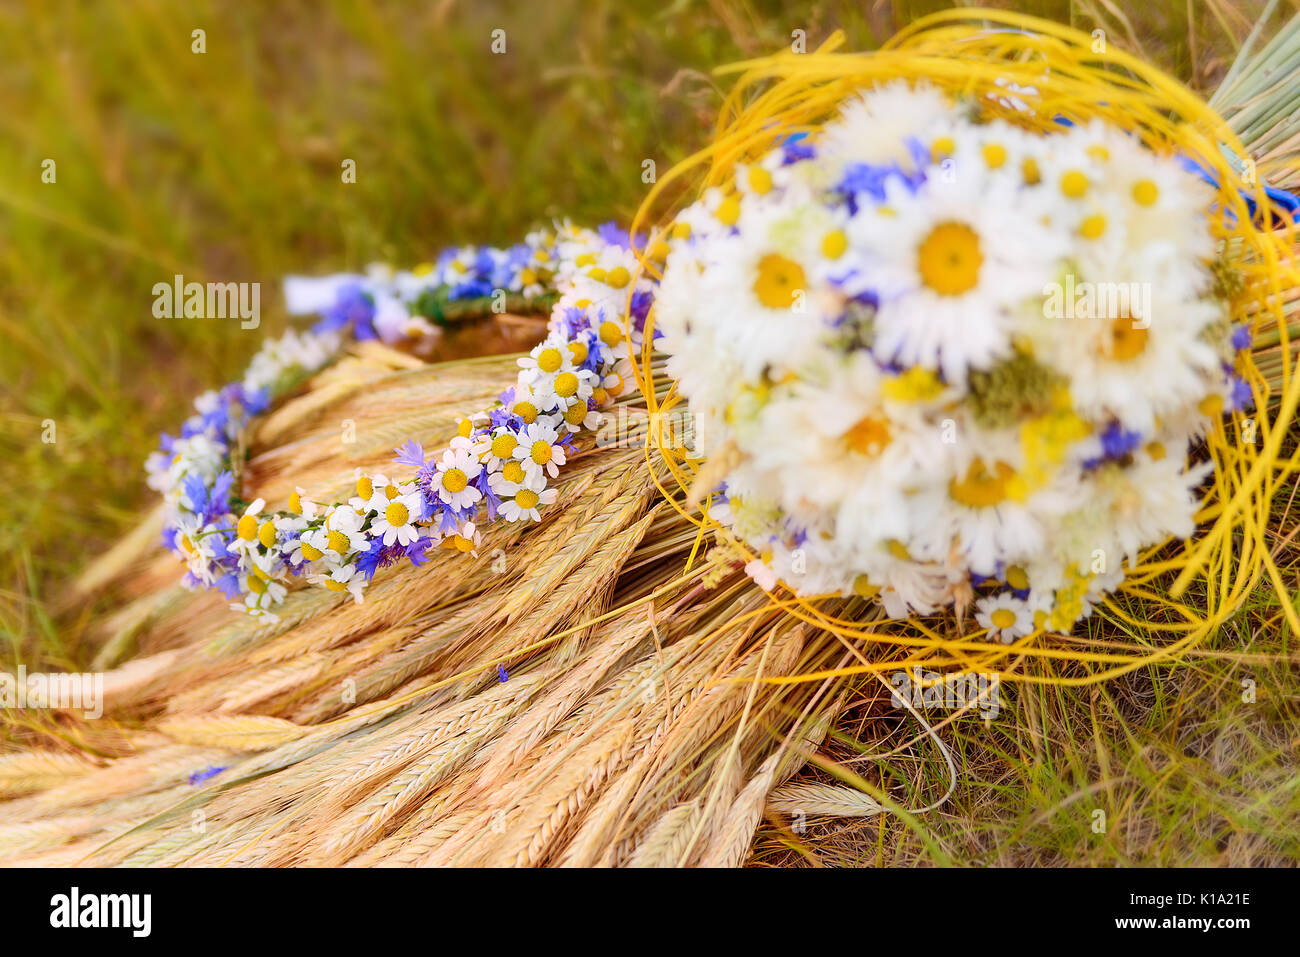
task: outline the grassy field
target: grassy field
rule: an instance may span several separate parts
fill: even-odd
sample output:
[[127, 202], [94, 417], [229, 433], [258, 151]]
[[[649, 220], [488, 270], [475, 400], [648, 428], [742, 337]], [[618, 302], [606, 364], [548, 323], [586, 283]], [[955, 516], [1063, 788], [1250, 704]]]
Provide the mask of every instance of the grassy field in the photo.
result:
[[[643, 196], [642, 161], [666, 168], [706, 142], [722, 93], [709, 71], [719, 64], [783, 47], [802, 29], [811, 47], [841, 26], [860, 50], [944, 2], [589, 2], [568, 4], [456, 2], [192, 3], [140, 0], [93, 4], [30, 1], [0, 8], [0, 383], [0, 484], [0, 652], [5, 664], [84, 665], [94, 652], [83, 636], [97, 606], [62, 608], [61, 585], [125, 531], [151, 499], [140, 468], [159, 431], [177, 426], [195, 394], [233, 378], [263, 337], [286, 327], [277, 282], [286, 273], [359, 268], [372, 261], [419, 262], [450, 243], [510, 241], [549, 217], [627, 221]], [[758, 844], [758, 862], [1261, 863], [1300, 859], [1300, 745], [1294, 640], [1279, 620], [1275, 596], [1262, 592], [1231, 627], [1181, 669], [1141, 672], [1103, 688], [1007, 693], [1009, 714], [990, 726], [963, 717], [942, 732], [959, 768], [957, 791], [944, 809], [918, 820], [816, 825], [807, 836], [773, 824]], [[1139, 6], [1103, 0], [1031, 0], [1006, 5], [1096, 30], [1209, 93], [1263, 2], [1155, 0]], [[830, 749], [843, 765], [875, 784], [904, 785], [911, 805], [927, 804], [948, 786], [947, 764], [905, 721], [879, 741], [887, 696], [857, 708]], [[151, 287], [178, 274], [191, 281], [262, 282], [263, 326], [243, 331], [236, 320], [156, 319]], [[1297, 560], [1286, 545], [1277, 557], [1294, 583]], [[1280, 503], [1275, 529], [1295, 527], [1289, 503]], [[493, 30], [505, 30], [506, 52], [491, 52]], [[342, 163], [355, 160], [356, 183], [342, 182]], [[1255, 681], [1256, 701], [1243, 702], [1243, 678]]]

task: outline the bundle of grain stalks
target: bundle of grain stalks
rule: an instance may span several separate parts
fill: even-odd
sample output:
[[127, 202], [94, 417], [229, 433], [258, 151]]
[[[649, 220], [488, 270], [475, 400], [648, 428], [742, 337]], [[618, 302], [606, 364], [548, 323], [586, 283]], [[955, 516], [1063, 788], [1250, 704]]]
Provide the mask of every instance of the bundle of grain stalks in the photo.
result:
[[[970, 613], [887, 621], [869, 596], [807, 598], [754, 583], [744, 543], [698, 510], [709, 469], [648, 427], [578, 438], [539, 522], [485, 524], [474, 553], [436, 548], [425, 564], [394, 567], [376, 575], [361, 604], [326, 588], [291, 589], [273, 619], [235, 614], [221, 595], [181, 588], [174, 558], [156, 549], [163, 509], [84, 573], [76, 599], [111, 590], [120, 606], [100, 624], [105, 718], [91, 721], [74, 710], [5, 719], [22, 748], [0, 756], [0, 859], [12, 864], [192, 866], [742, 865], [763, 816], [918, 814], [946, 800], [940, 789], [926, 807], [906, 807], [847, 772], [836, 785], [802, 772], [847, 709], [890, 694], [889, 674], [916, 666], [949, 674], [995, 673], [1000, 679], [1086, 684], [1183, 654], [1229, 615], [1261, 579], [1285, 588], [1262, 540], [1273, 495], [1294, 481], [1294, 336], [1300, 305], [1289, 222], [1264, 216], [1258, 237], [1240, 240], [1235, 311], [1252, 323], [1258, 404], [1248, 445], [1239, 419], [1209, 435], [1200, 456], [1219, 465], [1192, 539], [1153, 549], [1096, 613], [1103, 622], [1148, 624], [1151, 643], [1042, 632], [1028, 645], [971, 640]], [[850, 92], [893, 70], [972, 96], [999, 89], [996, 79], [1097, 83], [1093, 113], [1106, 114], [1105, 97], [1142, 108], [1222, 141], [1227, 155], [1252, 157], [1260, 181], [1287, 190], [1299, 186], [1300, 19], [1266, 44], [1254, 36], [1211, 104], [1226, 126], [1178, 84], [1120, 54], [1092, 58], [1089, 38], [1061, 28], [990, 13], [984, 31], [947, 16], [915, 26], [875, 60], [825, 50], [747, 63], [712, 148], [659, 185], [702, 169], [705, 186], [719, 183], [771, 143], [773, 125], [816, 126]], [[319, 372], [250, 429], [239, 497], [283, 506], [300, 488], [315, 502], [345, 501], [361, 472], [391, 468], [392, 449], [411, 439], [442, 449], [467, 413], [489, 407], [518, 370], [513, 354], [432, 364], [370, 340]], [[610, 420], [635, 426], [674, 406], [677, 391], [649, 337], [633, 389], [604, 409]], [[959, 772], [927, 717], [904, 697], [901, 706], [954, 783]], [[340, 442], [340, 423], [348, 423], [356, 442]], [[660, 221], [653, 195], [642, 219]]]

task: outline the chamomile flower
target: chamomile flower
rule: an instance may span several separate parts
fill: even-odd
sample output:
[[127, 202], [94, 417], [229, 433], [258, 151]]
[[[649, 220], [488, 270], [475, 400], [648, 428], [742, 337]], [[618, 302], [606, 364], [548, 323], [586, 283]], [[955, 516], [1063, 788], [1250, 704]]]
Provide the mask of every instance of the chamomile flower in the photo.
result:
[[587, 432], [593, 432], [599, 429], [604, 420], [603, 414], [597, 409], [592, 407], [593, 402], [589, 399], [573, 403], [565, 412], [563, 419], [563, 430], [572, 434]]
[[347, 503], [362, 516], [372, 513], [387, 500], [386, 496], [376, 500], [376, 490], [382, 491], [392, 484], [387, 477], [381, 474], [365, 474], [358, 468], [355, 474], [355, 481], [354, 494]]
[[364, 574], [359, 571], [355, 563], [335, 567], [328, 574], [316, 575], [309, 577], [309, 582], [322, 586], [331, 591], [350, 594], [356, 604], [362, 604], [366, 580]]
[[372, 536], [381, 540], [386, 547], [396, 543], [405, 546], [415, 542], [422, 534], [417, 524], [423, 518], [424, 502], [422, 494], [416, 490], [389, 499], [383, 509], [371, 523], [369, 531]]
[[470, 448], [477, 457], [487, 471], [499, 471], [503, 462], [511, 460], [518, 445], [518, 436], [507, 428], [502, 427], [478, 434]]
[[285, 586], [267, 576], [261, 568], [255, 567], [240, 578], [241, 590], [245, 592], [244, 607], [248, 612], [265, 614], [270, 607], [282, 602], [287, 594]]
[[883, 360], [940, 371], [947, 382], [964, 382], [968, 369], [988, 369], [996, 359], [1009, 355], [1014, 324], [1027, 302], [1040, 295], [1044, 285], [1055, 280], [1065, 246], [1060, 235], [1042, 225], [1036, 204], [1010, 181], [979, 172], [979, 160], [967, 161], [951, 183], [932, 177], [911, 196], [894, 180], [886, 184], [888, 205], [859, 214], [848, 227], [853, 245], [864, 252], [863, 269], [849, 289], [874, 289], [879, 301], [874, 320], [876, 338], [872, 348]]
[[[369, 550], [370, 542], [363, 529], [365, 519], [354, 507], [340, 506], [331, 510], [326, 517], [324, 529], [328, 532], [328, 549], [339, 555], [343, 555], [349, 552], [361, 552]], [[347, 541], [346, 549], [342, 548], [344, 537]], [[386, 497], [387, 502], [391, 502], [394, 497]], [[407, 495], [412, 494], [408, 486]]]
[[437, 463], [431, 489], [439, 500], [452, 509], [459, 511], [472, 507], [482, 498], [482, 493], [473, 483], [483, 471], [483, 466], [476, 455], [469, 439], [454, 439]]
[[632, 342], [628, 335], [623, 318], [618, 312], [608, 314], [600, 313], [592, 327], [595, 332], [605, 357], [610, 360], [630, 359]]
[[1009, 592], [1003, 592], [996, 595], [979, 599], [976, 604], [976, 621], [982, 627], [988, 630], [990, 639], [1009, 644], [1032, 633], [1035, 629], [1035, 610], [1029, 601], [1017, 598]]
[[474, 522], [467, 522], [455, 531], [442, 537], [437, 541], [440, 547], [461, 553], [467, 553], [477, 557], [477, 549], [481, 543], [481, 534], [477, 529]]
[[558, 431], [549, 424], [537, 422], [525, 428], [520, 435], [519, 443], [513, 456], [522, 463], [526, 474], [530, 476], [547, 475], [553, 478], [559, 475], [559, 467], [566, 463], [566, 447], [561, 444]]
[[298, 568], [308, 563], [318, 561], [324, 557], [325, 549], [316, 547], [312, 542], [316, 540], [327, 545], [328, 532], [323, 540], [318, 536], [309, 531], [286, 543], [283, 547], [283, 551], [285, 562], [294, 568]]
[[541, 379], [533, 384], [533, 392], [540, 409], [557, 412], [563, 415], [573, 404], [584, 404], [592, 396], [599, 381], [596, 373], [585, 369], [577, 369], [572, 371], [563, 371], [553, 376]]
[[517, 459], [512, 459], [502, 463], [501, 470], [489, 474], [489, 485], [494, 494], [501, 498], [511, 497], [530, 480], [522, 462]]
[[520, 369], [519, 380], [522, 384], [532, 386], [537, 382], [552, 378], [563, 372], [571, 372], [573, 367], [569, 352], [564, 343], [549, 338], [530, 351], [529, 355], [517, 360]]
[[882, 85], [849, 98], [841, 105], [838, 121], [827, 125], [818, 140], [818, 156], [837, 174], [847, 163], [860, 162], [880, 164], [905, 163], [910, 160], [907, 142], [950, 113], [951, 105], [943, 94], [931, 87], [914, 87], [902, 81]]
[[554, 488], [537, 489], [538, 483], [529, 483], [517, 489], [511, 499], [504, 501], [500, 508], [500, 515], [509, 522], [525, 521], [540, 521], [539, 505], [549, 505], [555, 501], [558, 493]]
[[262, 518], [262, 511], [265, 506], [265, 499], [258, 498], [248, 505], [235, 523], [235, 536], [230, 549], [242, 556], [256, 553], [257, 546], [262, 545], [261, 530], [270, 520]]

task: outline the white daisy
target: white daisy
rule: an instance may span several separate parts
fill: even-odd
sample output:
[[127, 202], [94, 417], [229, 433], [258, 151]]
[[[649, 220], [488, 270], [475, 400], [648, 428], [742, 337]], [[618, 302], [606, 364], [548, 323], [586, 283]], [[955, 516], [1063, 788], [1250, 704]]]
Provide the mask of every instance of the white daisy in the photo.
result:
[[420, 530], [416, 523], [423, 518], [424, 503], [422, 494], [418, 489], [389, 499], [383, 509], [372, 522], [369, 529], [371, 536], [382, 539], [384, 546], [391, 546], [396, 542], [404, 546], [408, 545], [420, 538]]
[[558, 431], [547, 423], [536, 422], [522, 431], [514, 457], [522, 463], [527, 474], [531, 476], [546, 474], [553, 478], [558, 475], [559, 467], [566, 463], [566, 451], [564, 446], [560, 444]]
[[990, 639], [1009, 644], [1032, 633], [1035, 629], [1035, 609], [1029, 601], [1016, 598], [1011, 592], [1003, 592], [996, 595], [982, 598], [976, 602], [976, 621], [982, 627], [988, 630]]
[[518, 444], [518, 436], [504, 426], [488, 432], [482, 432], [474, 439], [471, 449], [487, 471], [499, 471], [504, 461], [512, 459]]
[[356, 604], [363, 604], [363, 593], [367, 583], [364, 574], [360, 572], [355, 564], [348, 564], [335, 567], [329, 574], [312, 576], [308, 579], [311, 583], [320, 585], [332, 591], [351, 594]]
[[439, 499], [450, 508], [459, 511], [474, 506], [482, 497], [482, 493], [471, 483], [479, 477], [484, 468], [476, 455], [469, 439], [459, 437], [453, 440], [436, 465], [436, 474], [433, 480], [432, 489]]
[[511, 522], [522, 521], [540, 521], [539, 505], [548, 505], [556, 501], [557, 491], [553, 488], [547, 488], [539, 492], [530, 487], [525, 486], [518, 489], [512, 498], [503, 502], [499, 510], [502, 517]]
[[477, 558], [477, 549], [481, 543], [481, 535], [474, 522], [467, 522], [456, 531], [456, 532], [435, 538], [435, 543], [446, 549], [462, 553], [468, 553]]
[[[266, 500], [258, 498], [247, 506], [236, 523], [234, 540], [229, 549], [242, 556], [254, 555], [261, 544], [261, 531], [264, 525], [271, 523], [263, 519], [261, 514]], [[274, 535], [274, 527], [272, 523], [271, 529]]]

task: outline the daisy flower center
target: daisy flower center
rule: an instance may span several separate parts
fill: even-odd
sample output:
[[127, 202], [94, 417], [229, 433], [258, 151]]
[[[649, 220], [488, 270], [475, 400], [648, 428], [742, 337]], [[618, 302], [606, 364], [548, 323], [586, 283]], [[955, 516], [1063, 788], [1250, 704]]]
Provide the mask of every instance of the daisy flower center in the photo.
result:
[[723, 200], [719, 205], [715, 213], [715, 215], [719, 222], [726, 226], [732, 226], [737, 222], [740, 212], [740, 202], [737, 197], [731, 196]]
[[350, 546], [350, 540], [344, 533], [334, 530], [328, 532], [327, 540], [328, 548], [333, 551], [341, 555], [348, 551]]
[[865, 574], [858, 574], [854, 579], [852, 586], [854, 593], [865, 598], [869, 598], [879, 593], [880, 587], [873, 585]]
[[848, 243], [846, 234], [841, 230], [834, 230], [823, 237], [821, 244], [822, 253], [827, 259], [836, 260], [846, 251]]
[[588, 359], [588, 350], [586, 344], [582, 342], [576, 341], [569, 344], [570, 357], [575, 365], [579, 365]]
[[[409, 512], [406, 506], [402, 503], [398, 501], [393, 501], [387, 507], [385, 511], [385, 519], [389, 525], [396, 527], [401, 527], [406, 525], [409, 519]], [[462, 477], [463, 483], [463, 473], [461, 473]]]
[[539, 500], [539, 495], [535, 492], [529, 489], [521, 489], [515, 496], [516, 503], [523, 509], [531, 509], [536, 506]]
[[1060, 189], [1063, 195], [1074, 200], [1080, 198], [1086, 193], [1089, 183], [1085, 174], [1077, 170], [1070, 170], [1062, 175], [1060, 182]]
[[849, 448], [862, 455], [876, 455], [891, 441], [891, 433], [885, 420], [872, 416], [866, 416], [853, 425], [845, 435], [844, 439]]
[[805, 272], [799, 264], [779, 254], [767, 254], [761, 258], [758, 264], [758, 274], [753, 287], [757, 297], [762, 304], [771, 309], [788, 309], [793, 305], [796, 292], [805, 289]]
[[576, 426], [581, 426], [587, 417], [588, 409], [584, 403], [579, 402], [570, 407], [564, 414], [564, 419], [569, 425]]
[[552, 373], [557, 371], [562, 366], [562, 356], [559, 350], [554, 348], [548, 348], [540, 351], [537, 361], [538, 366], [543, 372]]
[[260, 595], [265, 593], [268, 587], [266, 581], [255, 575], [248, 577], [247, 584], [249, 591]]
[[306, 542], [301, 542], [301, 552], [304, 558], [310, 561], [314, 561], [318, 560], [322, 557], [323, 553], [312, 545]]
[[343, 592], [347, 590], [347, 584], [331, 579], [326, 579], [324, 584], [327, 589], [337, 592]]
[[[467, 487], [468, 478], [465, 472], [457, 468], [450, 468], [443, 473], [442, 482], [445, 489], [454, 494], [462, 491]], [[388, 506], [388, 512], [392, 511], [394, 505], [399, 503], [393, 503]], [[404, 524], [404, 522], [394, 524]]]
[[990, 617], [991, 621], [995, 628], [1003, 630], [1013, 627], [1017, 621], [1017, 616], [1012, 610], [1005, 608], [998, 608], [991, 613]]
[[623, 335], [622, 330], [618, 324], [610, 319], [602, 322], [599, 328], [599, 337], [604, 344], [611, 347], [617, 346], [623, 340]]
[[251, 515], [244, 515], [239, 520], [237, 524], [237, 534], [240, 539], [246, 541], [252, 541], [257, 537], [258, 531], [258, 522], [256, 517]]
[[533, 444], [530, 454], [531, 460], [538, 465], [544, 465], [550, 462], [553, 454], [552, 446], [547, 442], [539, 440]]
[[266, 521], [261, 526], [258, 532], [258, 540], [265, 547], [270, 548], [275, 545], [277, 534], [274, 524], [270, 521]]
[[954, 479], [949, 482], [949, 495], [954, 501], [971, 508], [993, 507], [1008, 498], [1007, 486], [1016, 475], [1015, 468], [1002, 461], [996, 462], [993, 470], [989, 471], [982, 459], [976, 459], [969, 468], [965, 478], [960, 481]]
[[564, 398], [569, 398], [576, 394], [579, 386], [579, 382], [578, 378], [575, 374], [568, 372], [559, 374], [556, 379], [554, 385], [556, 394]]
[[181, 539], [180, 543], [183, 550], [192, 555], [195, 551], [195, 546], [189, 535], [184, 535]]
[[302, 514], [302, 503], [300, 494], [296, 491], [289, 496], [289, 509], [296, 514]]
[[1105, 215], [1099, 214], [1095, 214], [1087, 217], [1083, 220], [1080, 226], [1080, 235], [1087, 239], [1099, 239], [1105, 232], [1107, 223]]
[[1135, 202], [1144, 207], [1149, 207], [1155, 204], [1159, 196], [1159, 191], [1157, 185], [1149, 179], [1139, 180], [1133, 187], [1132, 194]]
[[946, 222], [935, 226], [921, 243], [918, 252], [918, 266], [923, 283], [938, 294], [948, 296], [962, 295], [976, 286], [983, 261], [979, 238], [975, 231], [965, 224], [954, 222]]
[[368, 476], [362, 476], [357, 480], [356, 487], [356, 492], [358, 496], [364, 499], [369, 499], [373, 494], [373, 484], [371, 480]]
[[527, 424], [531, 424], [537, 418], [538, 412], [535, 406], [531, 402], [522, 401], [515, 404], [512, 410], [514, 414], [518, 416]]
[[502, 475], [505, 480], [516, 484], [522, 482], [525, 476], [522, 465], [517, 461], [509, 461], [503, 468]]
[[513, 453], [517, 445], [517, 439], [512, 434], [504, 433], [495, 437], [491, 444], [491, 450], [492, 454], [499, 458], [507, 458]]
[[1110, 357], [1117, 360], [1126, 361], [1136, 358], [1145, 350], [1149, 337], [1149, 330], [1143, 326], [1135, 325], [1131, 317], [1122, 316], [1114, 320], [1111, 327]]

